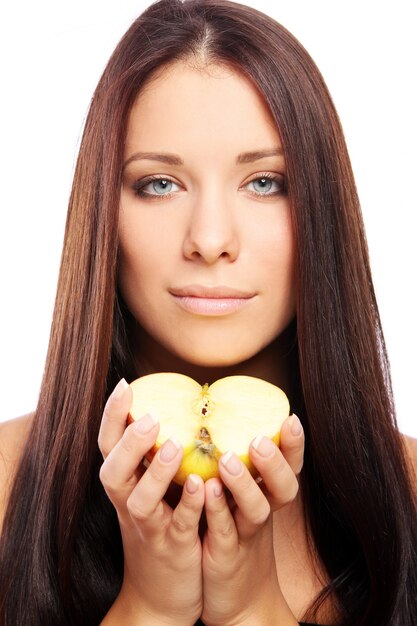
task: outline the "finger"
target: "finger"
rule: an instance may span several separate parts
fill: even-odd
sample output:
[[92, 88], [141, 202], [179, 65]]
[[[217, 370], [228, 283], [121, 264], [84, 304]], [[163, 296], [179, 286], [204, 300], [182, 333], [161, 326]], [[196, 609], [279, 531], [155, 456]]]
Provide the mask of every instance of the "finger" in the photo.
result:
[[198, 538], [199, 527], [199, 523], [205, 500], [204, 487], [204, 483], [201, 477], [192, 473], [187, 477], [180, 500], [176, 507], [173, 511], [169, 528], [169, 536], [176, 542], [180, 544], [188, 543]]
[[167, 520], [166, 512], [168, 504], [161, 502], [181, 463], [183, 452], [181, 444], [175, 437], [171, 437], [160, 448], [140, 480], [128, 498], [127, 505], [131, 517], [140, 527], [143, 533], [149, 535], [154, 535], [163, 530], [165, 533], [165, 528], [158, 528], [158, 524], [165, 524]]
[[123, 435], [107, 456], [100, 470], [99, 476], [108, 496], [117, 509], [125, 509], [127, 499], [131, 493], [145, 469], [139, 470], [139, 466], [145, 455], [152, 447], [159, 431], [159, 424], [155, 422], [155, 418], [151, 415], [147, 414], [138, 421], [131, 424], [124, 430]]
[[255, 482], [248, 469], [233, 452], [229, 451], [220, 457], [219, 470], [221, 478], [230, 491], [236, 504], [235, 517], [234, 517], [240, 539], [248, 539], [252, 537], [266, 521], [270, 515], [271, 509], [268, 500]]
[[232, 559], [237, 555], [239, 544], [238, 545], [239, 537], [234, 518], [228, 504], [221, 480], [214, 478], [208, 480], [205, 484], [205, 507], [207, 526], [206, 541], [208, 550], [211, 557], [214, 561], [228, 559]]
[[262, 478], [261, 488], [266, 491], [272, 509], [276, 510], [294, 500], [298, 492], [298, 481], [296, 475], [281, 451], [269, 438], [262, 436], [258, 436], [253, 441], [250, 447], [250, 457]]
[[121, 379], [106, 402], [100, 427], [98, 438], [98, 445], [104, 460], [113, 448], [121, 438], [126, 427], [127, 416], [130, 409], [133, 397], [131, 389], [125, 379]]
[[280, 448], [288, 464], [297, 477], [301, 471], [303, 464], [305, 439], [303, 428], [299, 419], [294, 413], [282, 425], [281, 433]]

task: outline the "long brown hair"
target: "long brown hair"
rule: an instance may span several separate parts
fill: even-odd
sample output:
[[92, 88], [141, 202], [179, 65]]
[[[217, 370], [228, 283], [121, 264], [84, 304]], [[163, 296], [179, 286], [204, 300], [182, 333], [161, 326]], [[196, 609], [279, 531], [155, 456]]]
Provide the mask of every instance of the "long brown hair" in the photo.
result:
[[316, 602], [317, 607], [330, 591], [339, 602], [340, 624], [358, 626], [367, 624], [411, 626], [417, 614], [417, 547], [416, 513], [403, 449], [395, 420], [388, 361], [373, 287], [358, 198], [340, 123], [320, 72], [299, 42], [278, 23], [254, 9], [226, 0], [161, 0], [148, 8], [132, 25], [113, 53], [95, 92], [85, 126], [71, 193], [53, 322], [43, 382], [33, 424], [9, 502], [0, 549], [0, 615], [5, 626], [98, 625], [113, 602], [122, 584], [123, 552], [116, 515], [99, 481], [98, 471], [102, 461], [96, 442], [105, 399], [121, 375], [129, 379], [137, 376], [129, 350], [130, 315], [117, 293], [118, 211], [126, 121], [134, 99], [155, 71], [176, 60], [195, 58], [201, 61], [225, 63], [246, 75], [264, 96], [279, 129], [284, 149], [297, 246], [298, 294], [294, 364], [294, 389], [290, 403], [303, 422], [306, 434], [306, 452], [301, 484], [307, 522], [330, 582]]

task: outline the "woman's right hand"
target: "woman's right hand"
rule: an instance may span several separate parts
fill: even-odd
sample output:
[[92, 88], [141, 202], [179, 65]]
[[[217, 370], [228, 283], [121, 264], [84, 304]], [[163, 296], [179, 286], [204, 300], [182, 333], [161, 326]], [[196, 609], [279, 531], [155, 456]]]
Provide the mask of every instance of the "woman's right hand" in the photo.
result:
[[[204, 506], [204, 483], [199, 476], [188, 477], [178, 504], [173, 510], [163, 498], [181, 462], [183, 451], [174, 441], [168, 440], [160, 449], [146, 470], [141, 461], [155, 442], [160, 426], [148, 415], [126, 427], [127, 416], [132, 400], [132, 390], [122, 378], [106, 403], [99, 433], [98, 444], [104, 459], [100, 472], [100, 479], [109, 498], [117, 511], [124, 551], [124, 576], [122, 588], [116, 603], [120, 606], [120, 614], [126, 615], [126, 621], [119, 623], [192, 625], [202, 613], [202, 571], [201, 562], [202, 552], [198, 529], [200, 517]], [[103, 624], [113, 623], [105, 619]]]

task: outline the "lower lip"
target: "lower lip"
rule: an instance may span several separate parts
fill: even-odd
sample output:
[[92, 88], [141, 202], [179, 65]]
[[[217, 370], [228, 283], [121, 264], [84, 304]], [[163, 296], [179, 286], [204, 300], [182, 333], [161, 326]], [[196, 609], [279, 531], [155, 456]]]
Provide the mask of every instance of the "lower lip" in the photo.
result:
[[193, 313], [203, 315], [219, 316], [224, 315], [238, 311], [245, 307], [251, 300], [253, 298], [208, 298], [188, 296], [174, 296], [175, 299], [180, 306], [187, 311]]

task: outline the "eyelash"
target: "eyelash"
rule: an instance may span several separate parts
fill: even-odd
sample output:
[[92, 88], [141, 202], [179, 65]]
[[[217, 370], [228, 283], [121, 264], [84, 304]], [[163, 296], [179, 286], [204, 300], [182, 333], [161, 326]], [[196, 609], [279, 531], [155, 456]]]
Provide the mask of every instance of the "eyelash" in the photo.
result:
[[[142, 190], [154, 181], [163, 181], [176, 183], [169, 176], [157, 175], [155, 176], [151, 176], [138, 180], [133, 183], [132, 188], [136, 196], [142, 199], [151, 200], [164, 200], [172, 196], [177, 192], [169, 192], [165, 194], [150, 194]], [[277, 191], [270, 193], [261, 193], [252, 190], [250, 193], [259, 198], [267, 198], [280, 196], [287, 194], [287, 186], [285, 177], [281, 175], [276, 175], [266, 172], [259, 175], [249, 181], [246, 185], [261, 180], [266, 180], [276, 182], [282, 187]]]

